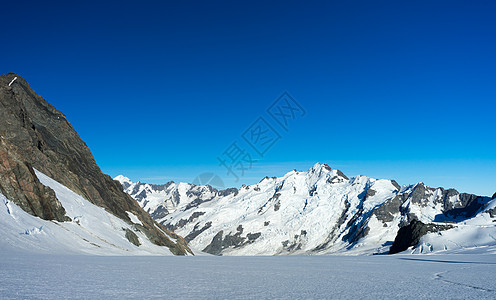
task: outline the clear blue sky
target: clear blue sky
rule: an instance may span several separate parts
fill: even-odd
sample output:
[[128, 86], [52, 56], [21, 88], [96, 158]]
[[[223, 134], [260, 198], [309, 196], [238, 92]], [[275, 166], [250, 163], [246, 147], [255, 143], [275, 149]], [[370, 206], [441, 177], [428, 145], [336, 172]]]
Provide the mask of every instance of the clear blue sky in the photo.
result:
[[[496, 1], [285, 1], [131, 1], [101, 2], [5, 1], [2, 5], [2, 45], [0, 49], [1, 73], [15, 72], [26, 78], [37, 92], [64, 113], [91, 149], [102, 170], [112, 176], [123, 174], [134, 180], [156, 183], [172, 180], [189, 181], [202, 172], [218, 173], [228, 186], [256, 183], [264, 176], [279, 176], [293, 169], [307, 169], [317, 162], [326, 163], [352, 176], [362, 174], [378, 178], [396, 179], [401, 185], [422, 181], [431, 186], [454, 187], [462, 191], [486, 195], [496, 193]], [[243, 134], [261, 116], [282, 137], [261, 157], [243, 140]], [[287, 132], [267, 114], [266, 110], [286, 90], [305, 109], [305, 116], [290, 121]], [[217, 159], [234, 142], [252, 156], [253, 166], [236, 182]]]

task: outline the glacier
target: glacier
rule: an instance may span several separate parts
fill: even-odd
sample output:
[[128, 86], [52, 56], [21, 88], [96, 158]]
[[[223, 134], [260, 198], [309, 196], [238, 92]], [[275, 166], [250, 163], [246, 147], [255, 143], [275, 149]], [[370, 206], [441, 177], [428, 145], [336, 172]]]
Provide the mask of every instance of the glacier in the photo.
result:
[[133, 256], [44, 255], [20, 252], [1, 251], [0, 270], [0, 299], [104, 299], [108, 298], [133, 299], [290, 299], [494, 299], [496, 295], [496, 257], [494, 248], [491, 254], [472, 253], [436, 255], [346, 256], [327, 255], [323, 256], [221, 257]]

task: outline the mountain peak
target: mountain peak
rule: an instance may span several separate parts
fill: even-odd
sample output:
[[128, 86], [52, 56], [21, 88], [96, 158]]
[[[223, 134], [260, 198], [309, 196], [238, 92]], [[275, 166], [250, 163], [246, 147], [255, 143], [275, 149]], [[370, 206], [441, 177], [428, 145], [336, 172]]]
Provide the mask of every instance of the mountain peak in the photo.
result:
[[311, 172], [323, 171], [328, 172], [332, 171], [332, 168], [328, 165], [325, 163], [322, 164], [319, 162], [315, 163], [309, 170]]
[[41, 183], [35, 171], [36, 170], [66, 187], [95, 205], [104, 208], [110, 213], [126, 222], [132, 222], [127, 212], [132, 212], [139, 218], [143, 225], [140, 229], [148, 237], [150, 242], [159, 246], [167, 246], [174, 254], [185, 254], [189, 249], [179, 236], [176, 243], [169, 238], [176, 235], [162, 228], [128, 195], [122, 191], [122, 187], [109, 176], [102, 173], [90, 150], [61, 112], [51, 105], [34, 91], [24, 79], [16, 74], [11, 73], [0, 76], [0, 128], [0, 192], [9, 200], [31, 215], [47, 220], [55, 220], [61, 222], [70, 221], [66, 209], [61, 203], [53, 189]]
[[26, 86], [29, 87], [29, 85], [25, 79], [21, 76], [15, 73], [11, 72], [7, 74], [0, 75], [0, 86], [7, 89], [8, 90], [12, 90], [13, 86], [17, 83], [17, 84], [21, 84]]
[[114, 177], [114, 180], [116, 180], [122, 183], [129, 183], [129, 184], [133, 183], [129, 178], [122, 175], [117, 175], [119, 176]]

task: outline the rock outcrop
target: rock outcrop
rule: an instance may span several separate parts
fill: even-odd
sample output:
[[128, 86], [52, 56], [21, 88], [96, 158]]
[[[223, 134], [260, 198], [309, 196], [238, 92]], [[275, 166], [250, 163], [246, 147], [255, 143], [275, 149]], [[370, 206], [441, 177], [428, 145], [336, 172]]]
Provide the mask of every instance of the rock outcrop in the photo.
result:
[[423, 222], [416, 220], [412, 220], [409, 224], [399, 229], [396, 237], [390, 249], [389, 254], [395, 254], [406, 250], [412, 246], [416, 246], [419, 242], [422, 236], [428, 233], [441, 231], [449, 229], [454, 227], [448, 225], [444, 225], [424, 224]]

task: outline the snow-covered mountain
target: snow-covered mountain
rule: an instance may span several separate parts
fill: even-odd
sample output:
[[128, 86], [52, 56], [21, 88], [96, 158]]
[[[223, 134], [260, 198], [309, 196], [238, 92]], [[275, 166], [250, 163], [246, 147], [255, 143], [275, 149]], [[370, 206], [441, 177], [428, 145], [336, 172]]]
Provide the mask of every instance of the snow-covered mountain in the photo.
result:
[[294, 170], [279, 178], [265, 178], [257, 184], [236, 189], [219, 191], [209, 186], [198, 186], [190, 184], [170, 182], [164, 185], [152, 185], [138, 182], [134, 183], [123, 176], [116, 177], [131, 196], [161, 224], [183, 236], [195, 248], [216, 255], [265, 255], [311, 253], [320, 254], [331, 253], [362, 254], [387, 253], [401, 228], [416, 220], [421, 224], [436, 224], [422, 227], [422, 240], [415, 240], [418, 245], [414, 251], [420, 252], [488, 245], [496, 245], [496, 199], [457, 192], [453, 189], [431, 188], [421, 183], [402, 187], [392, 180], [380, 180], [362, 176], [349, 178], [338, 170], [332, 169], [327, 165], [318, 163], [306, 172]]
[[204, 202], [210, 201], [216, 198], [232, 194], [237, 193], [237, 189], [233, 188], [219, 191], [208, 185], [197, 185], [186, 183], [179, 183], [177, 184], [172, 181], [162, 185], [149, 184], [138, 182], [134, 183], [128, 178], [122, 175], [113, 178], [122, 184], [124, 191], [132, 196], [140, 205], [147, 212], [156, 220], [161, 220], [172, 212], [179, 208], [186, 207], [190, 208]]

